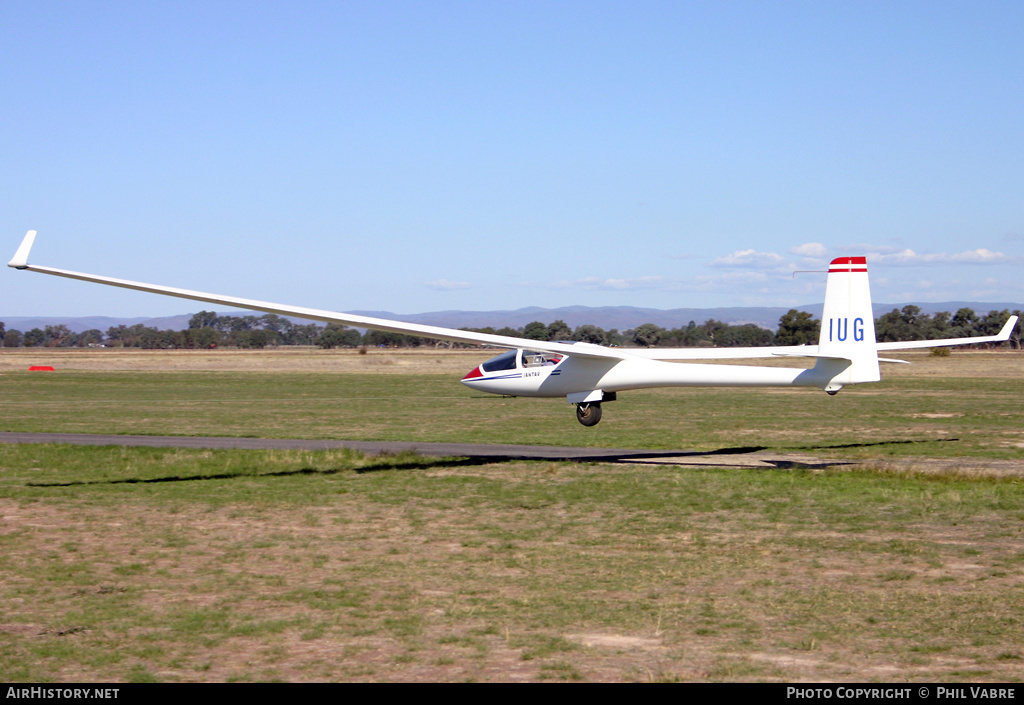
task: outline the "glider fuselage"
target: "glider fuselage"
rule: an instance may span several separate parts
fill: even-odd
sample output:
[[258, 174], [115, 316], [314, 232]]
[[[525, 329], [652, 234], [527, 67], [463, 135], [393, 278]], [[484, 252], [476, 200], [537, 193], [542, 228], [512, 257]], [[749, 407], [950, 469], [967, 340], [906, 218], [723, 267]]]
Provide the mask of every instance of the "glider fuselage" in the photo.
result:
[[479, 391], [510, 396], [562, 398], [582, 390], [602, 390], [609, 393], [638, 389], [671, 386], [790, 386], [823, 387], [835, 374], [827, 375], [821, 365], [808, 369], [778, 368], [773, 367], [670, 362], [656, 360], [583, 358], [570, 355], [546, 364], [531, 363], [531, 358], [540, 354], [520, 349], [497, 356], [470, 371], [461, 381], [467, 387]]

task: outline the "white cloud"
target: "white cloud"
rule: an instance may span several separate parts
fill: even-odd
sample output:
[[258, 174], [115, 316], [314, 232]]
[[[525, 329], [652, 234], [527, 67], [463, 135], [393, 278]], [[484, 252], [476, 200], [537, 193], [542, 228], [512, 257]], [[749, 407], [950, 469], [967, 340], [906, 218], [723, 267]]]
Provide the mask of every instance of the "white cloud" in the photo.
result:
[[660, 276], [644, 276], [633, 278], [611, 278], [587, 277], [574, 280], [565, 280], [557, 282], [553, 285], [557, 288], [581, 288], [595, 290], [625, 290], [648, 289], [657, 287], [664, 279]]
[[775, 253], [765, 252], [758, 252], [752, 249], [738, 251], [718, 258], [711, 262], [711, 266], [762, 269], [788, 269], [792, 268], [782, 256]]
[[867, 256], [869, 264], [924, 265], [931, 264], [1012, 264], [1020, 259], [1000, 252], [995, 252], [982, 248], [953, 254], [945, 253], [933, 253], [919, 254], [910, 249], [894, 252], [869, 252]]
[[774, 288], [777, 278], [760, 271], [727, 271], [710, 275], [703, 275], [681, 279], [676, 279], [665, 283], [665, 291], [712, 293], [763, 292]]
[[1016, 258], [1011, 257], [999, 252], [993, 252], [983, 248], [956, 254], [951, 256], [951, 260], [955, 262], [983, 264], [987, 264], [991, 263], [998, 264], [1013, 262]]
[[855, 256], [865, 253], [873, 253], [875, 256], [880, 255], [894, 254], [901, 251], [900, 246], [877, 245], [862, 243], [840, 245], [835, 250], [845, 255]]
[[426, 282], [426, 286], [432, 289], [439, 290], [451, 290], [468, 289], [472, 285], [468, 282], [454, 282], [443, 279], [434, 281]]
[[630, 284], [627, 280], [610, 278], [599, 284], [599, 288], [607, 288], [621, 290], [632, 288]]
[[825, 257], [828, 251], [826, 247], [819, 243], [812, 242], [805, 243], [789, 249], [789, 253], [802, 257], [809, 258], [818, 258]]

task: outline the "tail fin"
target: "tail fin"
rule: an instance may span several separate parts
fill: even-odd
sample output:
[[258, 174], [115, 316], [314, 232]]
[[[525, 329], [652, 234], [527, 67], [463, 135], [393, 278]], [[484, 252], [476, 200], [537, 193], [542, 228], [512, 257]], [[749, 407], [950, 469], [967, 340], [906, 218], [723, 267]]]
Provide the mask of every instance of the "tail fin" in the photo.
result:
[[818, 350], [819, 359], [817, 367], [830, 381], [823, 389], [835, 394], [843, 385], [879, 381], [880, 376], [873, 316], [865, 257], [841, 257], [831, 261], [827, 280]]

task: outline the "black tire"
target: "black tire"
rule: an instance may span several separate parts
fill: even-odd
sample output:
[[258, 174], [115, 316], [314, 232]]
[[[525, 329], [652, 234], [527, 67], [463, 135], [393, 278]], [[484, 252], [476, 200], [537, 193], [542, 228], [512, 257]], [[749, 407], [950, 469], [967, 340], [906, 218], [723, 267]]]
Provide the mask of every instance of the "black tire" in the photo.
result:
[[590, 427], [595, 425], [601, 420], [602, 414], [601, 404], [598, 401], [593, 403], [581, 403], [576, 405], [576, 411], [578, 422], [584, 426]]

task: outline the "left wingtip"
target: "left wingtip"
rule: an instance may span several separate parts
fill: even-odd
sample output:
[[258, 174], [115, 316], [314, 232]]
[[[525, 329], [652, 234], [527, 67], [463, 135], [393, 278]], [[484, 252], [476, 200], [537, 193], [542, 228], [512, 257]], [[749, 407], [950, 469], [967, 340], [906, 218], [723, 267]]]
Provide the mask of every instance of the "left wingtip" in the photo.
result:
[[27, 260], [36, 236], [36, 230], [29, 230], [26, 234], [22, 242], [13, 258], [8, 264], [9, 267], [20, 269], [26, 269], [28, 266]]

